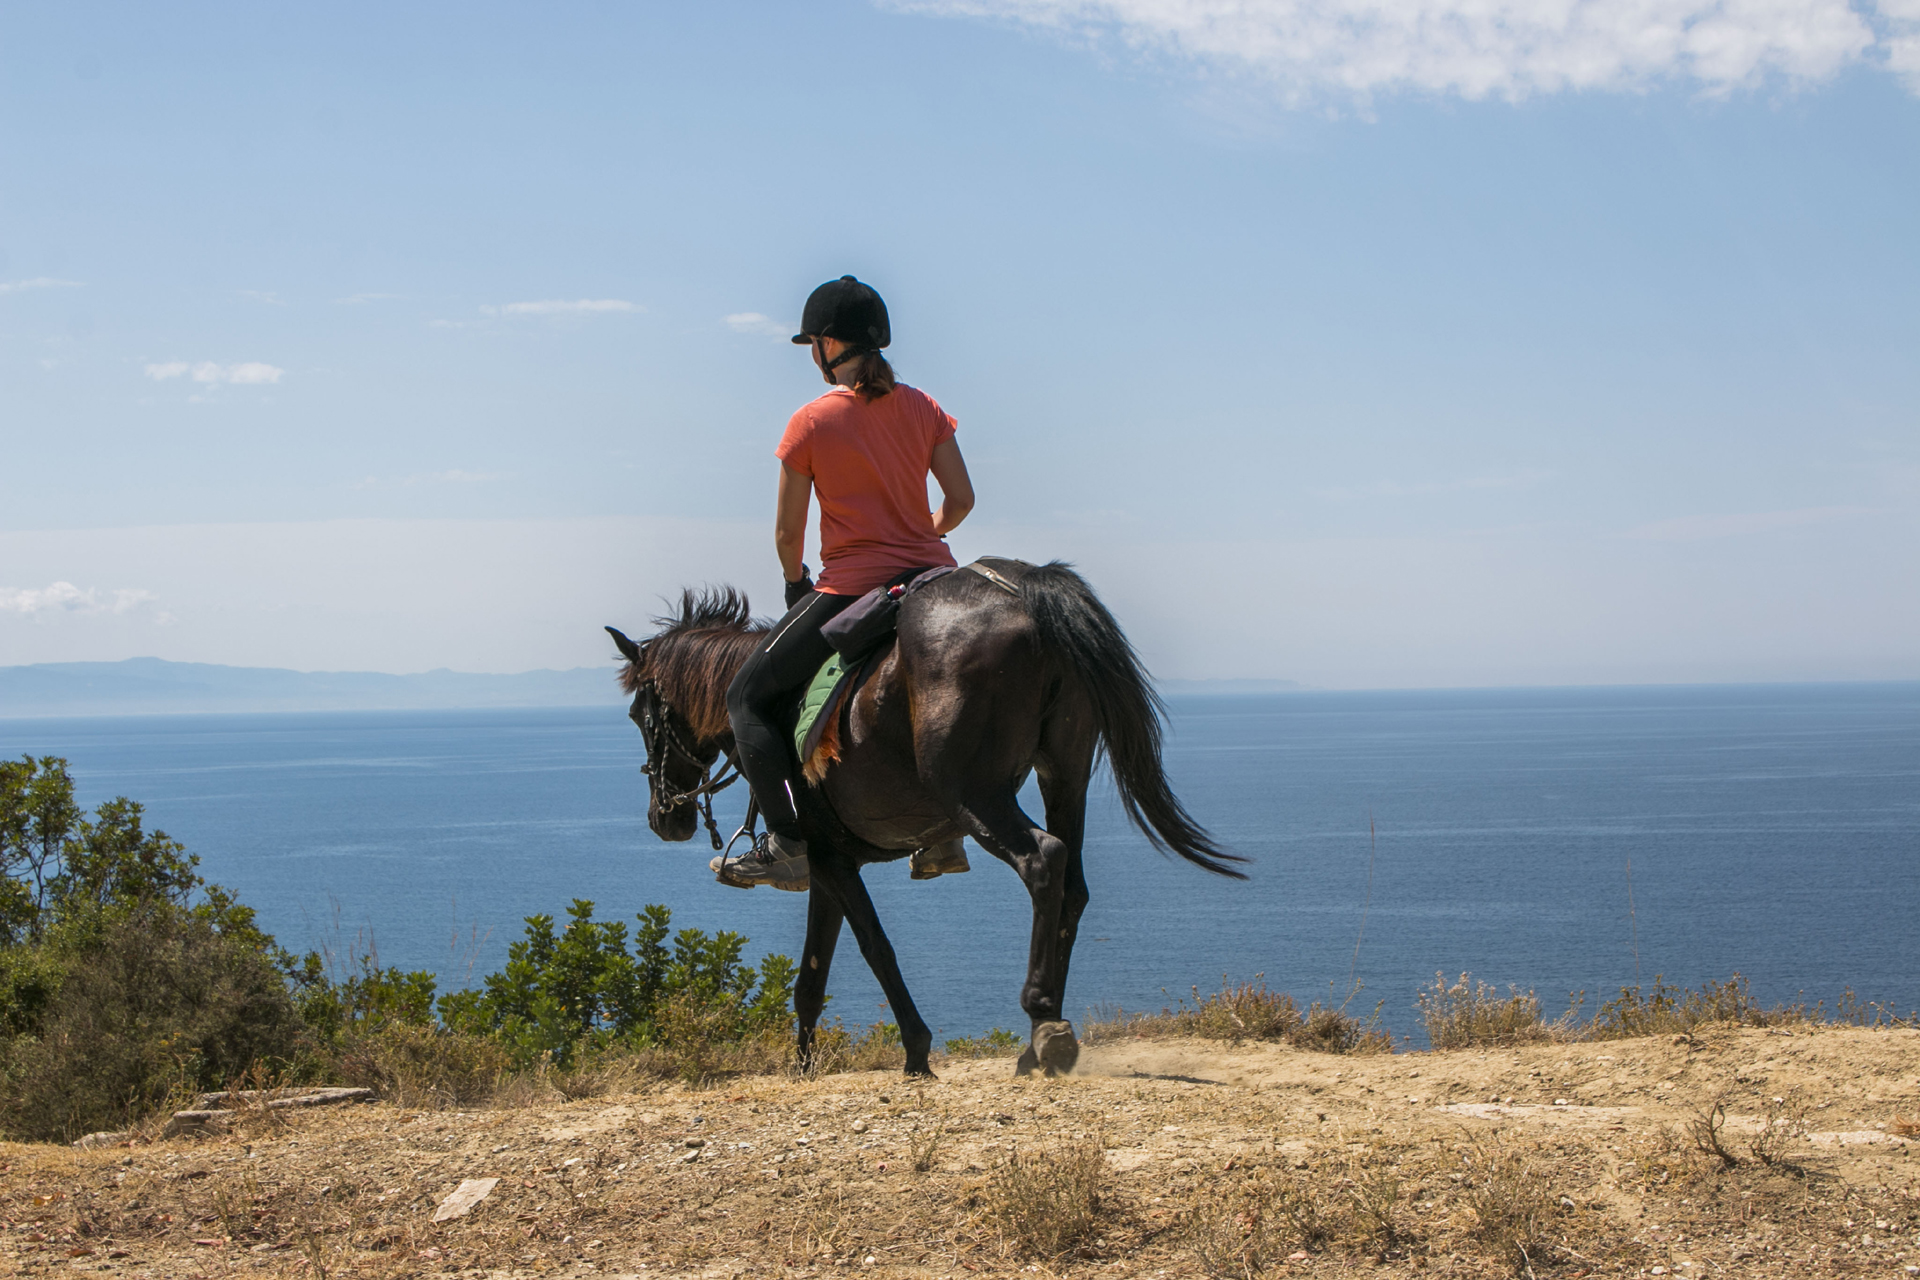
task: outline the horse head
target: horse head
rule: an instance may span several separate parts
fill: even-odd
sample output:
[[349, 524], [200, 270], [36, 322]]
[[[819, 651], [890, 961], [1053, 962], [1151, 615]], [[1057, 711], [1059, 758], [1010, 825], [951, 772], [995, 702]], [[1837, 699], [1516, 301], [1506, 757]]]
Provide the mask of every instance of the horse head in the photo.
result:
[[699, 787], [720, 751], [717, 744], [699, 742], [685, 716], [662, 696], [655, 676], [649, 672], [647, 645], [638, 644], [614, 627], [606, 627], [627, 665], [621, 673], [622, 686], [634, 694], [628, 714], [641, 733], [646, 760], [642, 770], [649, 782], [648, 825], [655, 835], [667, 842], [689, 841], [698, 829], [700, 815], [696, 801], [689, 793]]
[[622, 687], [633, 696], [628, 715], [641, 733], [647, 760], [643, 768], [649, 783], [648, 824], [664, 842], [688, 841], [699, 828], [701, 814], [695, 795], [723, 751], [731, 748], [732, 738], [725, 702], [727, 686], [765, 625], [751, 622], [746, 599], [728, 588], [700, 592], [683, 592], [679, 615], [656, 619], [662, 628], [646, 642], [637, 643], [614, 627], [606, 627], [626, 664], [619, 674]]

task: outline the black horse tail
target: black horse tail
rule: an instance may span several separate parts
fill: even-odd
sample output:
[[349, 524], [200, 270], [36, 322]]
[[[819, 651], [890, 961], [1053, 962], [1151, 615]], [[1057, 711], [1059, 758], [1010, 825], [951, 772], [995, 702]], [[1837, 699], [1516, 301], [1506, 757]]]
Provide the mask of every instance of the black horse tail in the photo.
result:
[[1094, 710], [1101, 746], [1107, 754], [1127, 816], [1154, 846], [1220, 875], [1243, 879], [1246, 875], [1226, 864], [1247, 859], [1223, 851], [1172, 792], [1162, 766], [1162, 735], [1166, 708], [1129, 640], [1086, 582], [1066, 563], [1058, 561], [1024, 568], [1015, 578], [1044, 650], [1058, 657], [1088, 693]]

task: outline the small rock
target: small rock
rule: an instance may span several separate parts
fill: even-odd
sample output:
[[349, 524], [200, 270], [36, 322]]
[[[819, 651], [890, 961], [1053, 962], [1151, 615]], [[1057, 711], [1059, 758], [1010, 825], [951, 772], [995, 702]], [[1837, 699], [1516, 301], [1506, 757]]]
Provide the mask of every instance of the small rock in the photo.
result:
[[582, 1157], [572, 1157], [562, 1162], [561, 1167], [568, 1168], [581, 1163]]
[[1567, 1106], [1571, 1105], [1570, 1100], [1565, 1098], [1557, 1098], [1553, 1100], [1553, 1106]]
[[867, 1132], [869, 1127], [865, 1120], [857, 1119], [850, 1125], [852, 1132], [858, 1134]]
[[441, 1203], [431, 1219], [434, 1223], [468, 1215], [475, 1206], [485, 1199], [499, 1183], [500, 1178], [465, 1179]]
[[103, 1131], [88, 1134], [74, 1141], [71, 1145], [76, 1148], [87, 1149], [117, 1145], [130, 1139], [132, 1135], [130, 1131]]
[[1310, 1260], [1310, 1255], [1303, 1251], [1297, 1251], [1288, 1256], [1288, 1262], [1304, 1262]]
[[697, 1149], [706, 1146], [706, 1140], [701, 1138], [688, 1138], [684, 1143], [685, 1147]]
[[499, 1154], [510, 1150], [510, 1144], [503, 1144], [495, 1145], [491, 1150], [491, 1154]]
[[696, 1148], [689, 1151], [684, 1155], [680, 1157], [680, 1163], [691, 1163], [697, 1161], [701, 1155], [701, 1148]]

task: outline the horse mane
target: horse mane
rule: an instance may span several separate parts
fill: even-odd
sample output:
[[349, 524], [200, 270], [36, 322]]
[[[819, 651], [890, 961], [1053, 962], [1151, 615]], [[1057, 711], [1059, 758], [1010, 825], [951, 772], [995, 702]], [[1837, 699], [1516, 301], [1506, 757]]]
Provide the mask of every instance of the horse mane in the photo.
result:
[[729, 683], [772, 624], [752, 618], [747, 596], [730, 586], [683, 590], [678, 613], [654, 618], [661, 629], [640, 648], [640, 661], [627, 663], [618, 675], [623, 689], [631, 695], [650, 678], [700, 741], [710, 740], [731, 732], [725, 697]]

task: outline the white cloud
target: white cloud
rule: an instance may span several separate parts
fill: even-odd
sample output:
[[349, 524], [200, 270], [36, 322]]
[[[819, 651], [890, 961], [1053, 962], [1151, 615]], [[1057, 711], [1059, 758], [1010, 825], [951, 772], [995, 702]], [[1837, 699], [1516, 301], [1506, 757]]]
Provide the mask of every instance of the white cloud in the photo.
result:
[[285, 306], [290, 305], [276, 293], [271, 291], [249, 290], [236, 290], [236, 295], [240, 297], [270, 305]]
[[30, 279], [12, 282], [0, 282], [0, 294], [51, 288], [73, 288], [84, 287], [83, 283], [48, 277], [37, 277]]
[[1920, 92], [1920, 0], [1879, 0], [1876, 7], [1888, 30], [1883, 42], [1886, 49], [1888, 66], [1901, 75], [1915, 91]]
[[162, 381], [189, 375], [194, 382], [209, 385], [261, 385], [276, 384], [285, 373], [284, 369], [261, 362], [246, 362], [228, 365], [206, 362], [192, 363], [181, 361], [146, 364], [144, 371], [149, 378]]
[[791, 327], [777, 323], [765, 315], [757, 312], [728, 314], [723, 320], [735, 333], [777, 336], [789, 336], [793, 331]]
[[66, 613], [107, 614], [123, 614], [158, 599], [152, 592], [136, 589], [105, 591], [95, 588], [82, 589], [67, 581], [57, 581], [44, 588], [12, 589], [0, 588], [0, 611], [32, 616]]
[[[1290, 101], [1407, 92], [1514, 100], [1548, 92], [1633, 90], [1662, 82], [1683, 82], [1715, 94], [1777, 78], [1794, 84], [1825, 80], [1846, 67], [1879, 56], [1920, 86], [1920, 0], [1862, 0], [1858, 10], [1846, 0], [877, 0], [888, 7], [943, 16], [1007, 21], [1082, 42], [1113, 41], [1140, 53], [1168, 55], [1268, 80]], [[1875, 12], [1887, 35], [1878, 40], [1868, 13]]]
[[1685, 516], [1647, 523], [1628, 530], [1625, 537], [1651, 541], [1689, 541], [1740, 536], [1780, 529], [1821, 523], [1869, 513], [1873, 509], [1853, 506], [1831, 506], [1768, 512]]
[[581, 299], [577, 300], [549, 300], [518, 302], [493, 306], [481, 306], [481, 313], [488, 315], [573, 315], [634, 312], [641, 309], [631, 302], [618, 299]]

